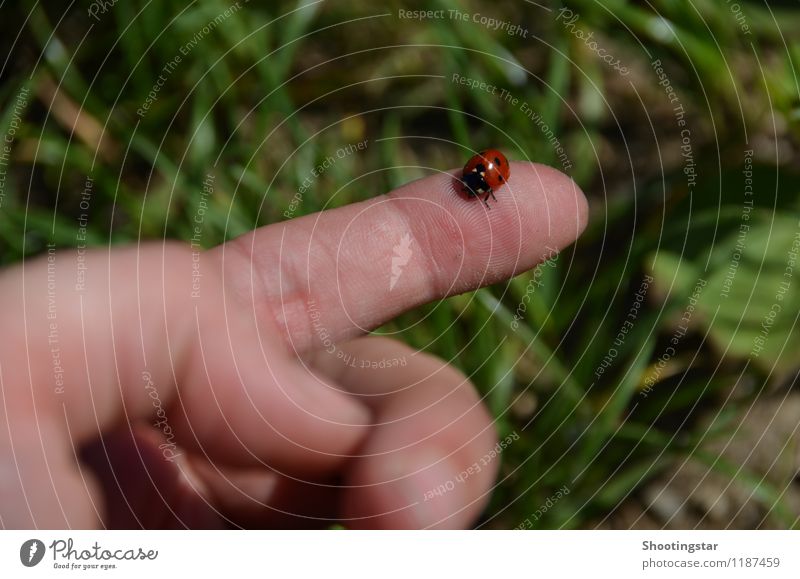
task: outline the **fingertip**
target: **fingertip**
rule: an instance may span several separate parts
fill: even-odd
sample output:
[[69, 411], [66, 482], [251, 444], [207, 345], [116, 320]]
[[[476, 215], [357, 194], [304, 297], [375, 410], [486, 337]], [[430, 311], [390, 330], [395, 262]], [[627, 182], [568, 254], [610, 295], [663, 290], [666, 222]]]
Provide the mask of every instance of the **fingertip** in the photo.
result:
[[589, 208], [586, 196], [574, 180], [565, 173], [547, 165], [528, 162], [512, 162], [512, 173], [508, 183], [508, 190], [513, 197], [521, 219], [533, 234], [528, 238], [529, 242], [538, 246], [542, 251], [542, 257], [551, 254], [553, 249], [560, 250], [573, 243], [582, 233], [588, 224]]
[[393, 453], [375, 457], [356, 466], [347, 477], [352, 486], [344, 494], [342, 504], [343, 522], [350, 529], [457, 529], [469, 527], [481, 511], [488, 496], [488, 492], [476, 499], [474, 495], [474, 481], [468, 483], [464, 477], [470, 466], [460, 459], [458, 454], [449, 455], [440, 448], [430, 446], [413, 452]]
[[[359, 448], [359, 456], [349, 463], [345, 480], [346, 486], [342, 506], [344, 525], [353, 528], [465, 528], [472, 524], [484, 508], [500, 462], [491, 454], [498, 440], [493, 421], [473, 386], [459, 370], [432, 355], [417, 352], [406, 366], [390, 371], [349, 371], [340, 377], [356, 395], [372, 395], [372, 406], [377, 424], [367, 442]], [[383, 359], [404, 358], [412, 352], [407, 346], [385, 338], [367, 337], [346, 344], [346, 352], [362, 359]]]
[[[588, 223], [589, 215], [589, 207], [586, 195], [573, 179], [565, 173], [547, 165], [534, 164], [535, 170], [549, 182], [549, 188], [553, 195], [559, 197], [559, 203], [563, 210], [562, 219], [567, 226], [566, 230], [574, 232], [574, 238], [571, 238], [570, 243], [576, 239], [585, 229]], [[574, 223], [574, 228], [568, 226]]]

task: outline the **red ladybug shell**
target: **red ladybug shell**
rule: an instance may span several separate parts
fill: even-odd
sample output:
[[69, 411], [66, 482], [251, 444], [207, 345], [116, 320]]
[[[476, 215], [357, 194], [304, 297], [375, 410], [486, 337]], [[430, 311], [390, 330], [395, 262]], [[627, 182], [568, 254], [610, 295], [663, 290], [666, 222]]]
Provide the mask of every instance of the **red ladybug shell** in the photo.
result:
[[487, 149], [472, 157], [463, 168], [461, 181], [463, 186], [463, 191], [470, 196], [483, 196], [483, 202], [488, 209], [488, 200], [490, 196], [496, 201], [493, 190], [505, 184], [510, 175], [510, 167], [507, 159], [501, 152], [495, 149]]
[[510, 176], [510, 167], [507, 159], [500, 150], [492, 149], [487, 149], [470, 158], [462, 171], [465, 177], [472, 172], [478, 172], [479, 166], [483, 165], [482, 177], [490, 189], [495, 189], [503, 185]]

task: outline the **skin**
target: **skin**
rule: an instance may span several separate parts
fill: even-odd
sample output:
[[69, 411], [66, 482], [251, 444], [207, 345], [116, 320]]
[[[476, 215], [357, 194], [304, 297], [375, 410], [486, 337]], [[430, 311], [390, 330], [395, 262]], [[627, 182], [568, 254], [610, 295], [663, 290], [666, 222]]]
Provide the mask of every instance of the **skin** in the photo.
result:
[[[394, 340], [363, 334], [419, 304], [501, 281], [527, 270], [576, 239], [588, 220], [586, 200], [573, 181], [553, 169], [528, 163], [513, 163], [511, 177], [490, 211], [461, 195], [455, 171], [427, 177], [369, 201], [264, 227], [199, 255], [175, 241], [85, 252], [85, 287], [77, 292], [78, 254], [72, 249], [56, 249], [49, 273], [47, 256], [27, 261], [0, 273], [0, 526], [5, 528], [204, 527], [243, 525], [258, 527], [325, 527], [337, 520], [349, 528], [463, 528], [473, 524], [489, 498], [499, 459], [444, 493], [425, 500], [430, 491], [453, 480], [492, 449], [497, 441], [492, 421], [472, 384], [453, 366]], [[388, 291], [392, 253], [407, 233], [411, 255], [393, 289]], [[360, 361], [404, 360], [406, 365], [389, 368], [350, 366], [341, 361], [354, 358]], [[56, 359], [64, 381], [59, 389], [53, 369]]]

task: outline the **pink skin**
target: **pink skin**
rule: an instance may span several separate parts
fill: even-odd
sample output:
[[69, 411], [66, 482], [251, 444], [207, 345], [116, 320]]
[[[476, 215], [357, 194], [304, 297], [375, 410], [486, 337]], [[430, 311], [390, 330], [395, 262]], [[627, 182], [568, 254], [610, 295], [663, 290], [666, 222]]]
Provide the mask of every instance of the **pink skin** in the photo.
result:
[[[264, 227], [198, 256], [182, 243], [158, 243], [86, 252], [86, 288], [76, 292], [78, 255], [74, 250], [56, 250], [54, 269], [43, 256], [0, 273], [0, 395], [0, 526], [6, 528], [213, 527], [232, 523], [253, 526], [326, 526], [336, 519], [353, 528], [458, 528], [470, 526], [486, 504], [499, 460], [468, 477], [451, 491], [431, 498], [429, 491], [455, 478], [494, 447], [496, 438], [491, 419], [470, 382], [454, 368], [428, 354], [416, 354], [399, 341], [362, 335], [416, 305], [506, 279], [535, 266], [551, 251], [571, 244], [586, 226], [586, 199], [572, 181], [552, 168], [513, 162], [510, 182], [499, 190], [492, 211], [459, 195], [455, 172], [431, 176], [365, 202]], [[411, 256], [391, 292], [389, 281], [393, 248], [409, 233]], [[386, 369], [343, 365], [336, 353], [364, 360], [404, 359], [407, 365]], [[53, 366], [56, 359], [63, 370], [63, 391], [56, 390]], [[192, 297], [192, 271], [201, 273], [198, 297]], [[54, 290], [55, 303], [48, 301], [48, 282]], [[159, 407], [166, 419], [154, 425]], [[315, 323], [309, 302], [320, 314]]]

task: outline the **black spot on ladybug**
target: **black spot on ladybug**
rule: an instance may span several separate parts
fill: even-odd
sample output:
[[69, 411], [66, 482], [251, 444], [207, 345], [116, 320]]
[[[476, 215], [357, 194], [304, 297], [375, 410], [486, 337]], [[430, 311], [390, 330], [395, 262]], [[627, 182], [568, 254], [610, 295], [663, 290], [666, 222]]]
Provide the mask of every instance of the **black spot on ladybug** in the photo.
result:
[[498, 157], [495, 157], [494, 160], [495, 164], [499, 166], [503, 165], [502, 164]]
[[498, 175], [498, 178], [500, 182], [504, 182], [504, 179], [501, 174], [499, 177]]

